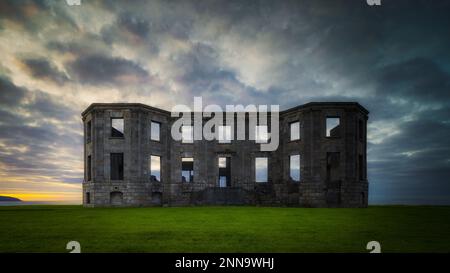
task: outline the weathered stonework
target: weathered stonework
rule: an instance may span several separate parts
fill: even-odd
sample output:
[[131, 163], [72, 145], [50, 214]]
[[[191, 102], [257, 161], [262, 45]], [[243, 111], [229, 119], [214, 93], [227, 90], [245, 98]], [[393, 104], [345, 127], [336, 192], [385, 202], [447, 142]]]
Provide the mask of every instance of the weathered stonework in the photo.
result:
[[[85, 176], [83, 184], [83, 205], [88, 206], [178, 206], [212, 204], [236, 204], [313, 207], [366, 207], [368, 202], [368, 184], [366, 172], [366, 126], [369, 112], [357, 103], [334, 102], [336, 103], [310, 103], [280, 112], [280, 143], [278, 149], [272, 152], [261, 152], [259, 145], [253, 140], [234, 140], [228, 144], [220, 144], [216, 141], [195, 141], [191, 145], [172, 140], [170, 132], [172, 124], [176, 119], [170, 116], [170, 112], [141, 104], [132, 103], [92, 104], [82, 114], [85, 130], [84, 156], [85, 160]], [[229, 187], [218, 188], [218, 156], [230, 157], [231, 171], [231, 183]], [[123, 153], [123, 180], [111, 180], [110, 159], [111, 153]], [[257, 156], [268, 156], [268, 182], [255, 182], [255, 160]], [[194, 157], [194, 182], [181, 181], [181, 157]], [[161, 157], [161, 182], [151, 181], [149, 177], [149, 155], [157, 155]], [[290, 178], [289, 159], [290, 154], [301, 154], [301, 180], [297, 183]], [[339, 137], [326, 137], [326, 121], [327, 117], [340, 117]], [[122, 117], [124, 121], [124, 138], [111, 137], [111, 126], [110, 119], [115, 117]], [[160, 141], [150, 140], [150, 121], [160, 122]], [[290, 123], [300, 121], [300, 140], [290, 141]], [[90, 177], [88, 177], [88, 156], [90, 160]]]

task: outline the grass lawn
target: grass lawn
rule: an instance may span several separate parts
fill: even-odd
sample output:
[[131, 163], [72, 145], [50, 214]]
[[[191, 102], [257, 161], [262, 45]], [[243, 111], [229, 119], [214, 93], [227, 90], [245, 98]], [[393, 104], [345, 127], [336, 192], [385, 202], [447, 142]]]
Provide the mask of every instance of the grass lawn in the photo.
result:
[[18, 207], [0, 207], [0, 252], [68, 252], [65, 248], [67, 242], [73, 240], [81, 242], [81, 252], [368, 252], [365, 248], [368, 241], [376, 240], [380, 242], [382, 252], [450, 252], [450, 207], [378, 206], [361, 209], [319, 209], [297, 208], [247, 207], [125, 208], [84, 208], [80, 206], [20, 206]]

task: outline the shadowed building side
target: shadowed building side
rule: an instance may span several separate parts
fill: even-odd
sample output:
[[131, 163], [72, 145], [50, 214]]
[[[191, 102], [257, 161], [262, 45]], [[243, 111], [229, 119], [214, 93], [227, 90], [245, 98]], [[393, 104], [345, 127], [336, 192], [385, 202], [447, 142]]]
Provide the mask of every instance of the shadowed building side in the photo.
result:
[[[231, 129], [225, 124], [216, 129], [234, 135], [234, 139], [208, 140], [192, 140], [192, 128], [182, 127], [183, 140], [177, 142], [170, 135], [172, 125], [176, 119], [171, 117], [170, 112], [142, 104], [122, 103], [92, 104], [82, 114], [85, 132], [84, 156], [85, 175], [83, 185], [83, 205], [88, 206], [174, 206], [215, 204], [220, 205], [261, 205], [317, 207], [366, 207], [368, 202], [367, 159], [366, 153], [367, 147], [366, 131], [368, 111], [356, 102], [328, 102], [324, 103], [310, 103], [279, 112], [279, 130], [280, 142], [277, 150], [269, 152], [260, 152], [260, 144], [254, 140], [236, 140], [236, 119]], [[245, 125], [247, 139], [249, 135], [249, 123], [247, 114]], [[270, 123], [264, 129], [270, 132]]]

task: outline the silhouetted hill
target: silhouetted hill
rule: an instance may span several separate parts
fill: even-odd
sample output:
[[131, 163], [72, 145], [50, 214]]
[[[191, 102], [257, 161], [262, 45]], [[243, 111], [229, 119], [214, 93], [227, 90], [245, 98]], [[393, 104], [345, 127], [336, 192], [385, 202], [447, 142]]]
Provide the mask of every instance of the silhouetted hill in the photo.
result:
[[20, 199], [12, 197], [6, 196], [0, 196], [0, 201], [21, 201]]

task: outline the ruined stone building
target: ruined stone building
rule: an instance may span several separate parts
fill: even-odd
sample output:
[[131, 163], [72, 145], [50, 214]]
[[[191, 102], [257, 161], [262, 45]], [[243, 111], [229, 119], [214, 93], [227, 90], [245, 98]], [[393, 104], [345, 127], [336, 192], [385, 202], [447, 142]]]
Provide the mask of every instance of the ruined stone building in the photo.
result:
[[82, 114], [84, 125], [84, 160], [83, 205], [88, 206], [171, 206], [240, 204], [274, 206], [329, 207], [366, 207], [368, 203], [367, 158], [366, 154], [367, 146], [366, 132], [368, 111], [356, 102], [313, 102], [279, 112], [279, 145], [277, 150], [263, 153], [257, 140], [193, 140], [183, 132], [183, 140], [175, 141], [171, 135], [171, 126], [176, 119], [167, 111], [137, 103], [93, 103]]

